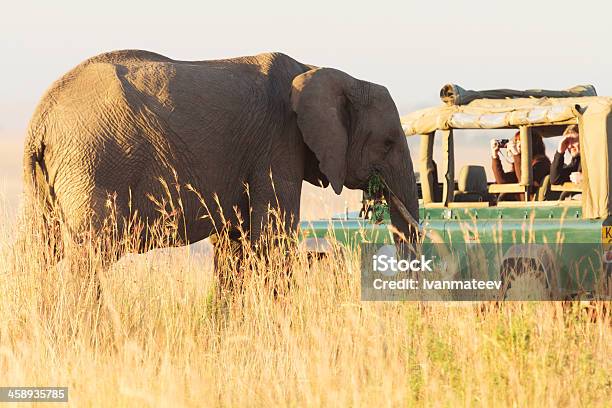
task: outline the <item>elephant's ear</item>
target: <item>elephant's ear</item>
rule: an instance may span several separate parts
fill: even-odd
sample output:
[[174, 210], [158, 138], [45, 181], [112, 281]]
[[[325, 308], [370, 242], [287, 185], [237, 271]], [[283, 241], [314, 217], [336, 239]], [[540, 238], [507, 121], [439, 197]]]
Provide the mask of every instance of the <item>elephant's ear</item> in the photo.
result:
[[327, 68], [317, 68], [295, 77], [292, 83], [291, 101], [292, 107], [297, 115], [297, 123], [306, 144], [314, 153], [319, 162], [319, 169], [327, 177], [337, 195], [341, 193], [346, 175], [346, 159], [348, 143], [348, 122], [347, 99], [344, 91], [350, 83], [352, 78], [348, 75], [338, 70]]

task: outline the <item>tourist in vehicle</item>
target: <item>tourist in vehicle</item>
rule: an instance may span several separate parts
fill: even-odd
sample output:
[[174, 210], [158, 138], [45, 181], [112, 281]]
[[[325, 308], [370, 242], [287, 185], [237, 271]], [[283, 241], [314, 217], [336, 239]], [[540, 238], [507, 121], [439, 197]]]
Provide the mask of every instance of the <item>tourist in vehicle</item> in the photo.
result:
[[[579, 184], [582, 179], [580, 156], [579, 130], [577, 125], [569, 125], [563, 133], [563, 138], [559, 144], [552, 163], [550, 174], [551, 184], [559, 185], [569, 181]], [[570, 151], [571, 159], [570, 163], [566, 165], [564, 162], [564, 156], [566, 151]]]
[[[513, 157], [513, 168], [510, 172], [505, 172], [499, 157], [499, 153], [501, 148], [499, 141], [495, 139], [491, 140], [492, 168], [496, 184], [518, 183], [521, 178], [521, 153], [520, 132], [516, 132], [514, 138], [508, 142], [506, 147]], [[533, 156], [531, 164], [533, 168], [533, 187], [540, 187], [545, 177], [549, 174], [551, 167], [551, 163], [545, 152], [545, 147], [541, 136], [534, 133], [532, 136], [532, 154]], [[511, 196], [515, 199], [522, 199], [522, 194]]]

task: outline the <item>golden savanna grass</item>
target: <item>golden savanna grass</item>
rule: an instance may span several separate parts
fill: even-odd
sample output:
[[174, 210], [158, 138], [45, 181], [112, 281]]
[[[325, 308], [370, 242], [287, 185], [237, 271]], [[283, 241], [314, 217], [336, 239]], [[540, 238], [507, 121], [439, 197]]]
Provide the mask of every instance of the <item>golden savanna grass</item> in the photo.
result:
[[[30, 220], [0, 228], [0, 386], [68, 386], [71, 406], [445, 406], [606, 406], [612, 398], [611, 366], [612, 335], [608, 304], [599, 303], [586, 308], [558, 303], [474, 303], [360, 302], [358, 254], [339, 250], [325, 259], [314, 261], [281, 245], [272, 247], [264, 258], [247, 250], [240, 272], [243, 277], [232, 292], [218, 296], [212, 269], [212, 255], [207, 247], [186, 247], [126, 256], [106, 271], [95, 243], [82, 249], [67, 248], [68, 259], [51, 268], [43, 262], [50, 253], [42, 238], [44, 232], [35, 228], [24, 233]], [[93, 274], [102, 274], [102, 300], [97, 300]], [[236, 275], [235, 265], [228, 261], [221, 266], [224, 272]], [[231, 252], [227, 246], [221, 258], [228, 260]], [[171, 240], [175, 237], [161, 235], [155, 239]]]

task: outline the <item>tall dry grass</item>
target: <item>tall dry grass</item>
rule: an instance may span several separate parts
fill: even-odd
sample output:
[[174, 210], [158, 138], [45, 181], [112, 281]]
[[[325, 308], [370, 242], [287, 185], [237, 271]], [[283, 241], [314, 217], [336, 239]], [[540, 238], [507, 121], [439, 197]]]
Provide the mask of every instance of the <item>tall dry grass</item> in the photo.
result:
[[[153, 251], [143, 255], [127, 255], [108, 269], [102, 268], [104, 262], [95, 245], [68, 254], [68, 259], [53, 267], [44, 263], [49, 250], [35, 229], [16, 241], [15, 229], [0, 230], [0, 386], [67, 386], [72, 406], [398, 406], [606, 406], [611, 399], [612, 324], [601, 303], [594, 306], [597, 319], [578, 305], [567, 308], [560, 303], [457, 304], [397, 302], [368, 303], [359, 301], [359, 254], [338, 251], [324, 260], [310, 262], [305, 255], [272, 245], [264, 258], [247, 250], [240, 270], [242, 278], [234, 291], [219, 297], [215, 288], [211, 254], [187, 248]], [[100, 302], [96, 296], [94, 275], [102, 275], [103, 294]], [[224, 263], [224, 272], [235, 275], [236, 264]], [[292, 270], [288, 289], [285, 271]], [[175, 237], [159, 235], [156, 239], [171, 240]], [[227, 259], [230, 249], [225, 247], [222, 259]]]

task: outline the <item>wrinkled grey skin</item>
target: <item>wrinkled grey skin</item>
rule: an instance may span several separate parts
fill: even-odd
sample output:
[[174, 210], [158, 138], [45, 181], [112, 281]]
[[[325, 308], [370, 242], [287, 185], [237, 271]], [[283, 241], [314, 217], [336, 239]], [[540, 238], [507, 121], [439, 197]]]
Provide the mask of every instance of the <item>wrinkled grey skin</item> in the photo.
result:
[[[117, 216], [126, 218], [135, 212], [148, 224], [160, 216], [155, 205], [146, 195], [162, 198], [166, 195], [158, 179], [167, 180], [176, 202], [178, 197], [172, 186], [176, 178], [182, 187], [180, 197], [184, 210], [184, 228], [178, 229], [184, 241], [195, 242], [210, 236], [222, 222], [214, 195], [218, 196], [224, 216], [234, 227], [237, 223], [234, 207], [241, 212], [253, 243], [259, 238], [269, 205], [284, 210], [286, 230], [295, 230], [299, 219], [302, 180], [331, 187], [339, 194], [344, 186], [353, 189], [365, 189], [372, 171], [379, 171], [414, 218], [418, 220], [417, 193], [412, 163], [395, 104], [384, 86], [356, 79], [336, 69], [311, 67], [279, 53], [212, 61], [176, 61], [147, 51], [127, 50], [102, 54], [84, 62], [58, 80], [43, 97], [31, 121], [25, 146], [24, 168], [28, 195], [42, 197], [41, 205], [52, 205], [59, 210], [73, 236], [93, 225], [97, 229], [109, 211], [106, 205], [109, 195], [116, 194]], [[409, 227], [392, 205], [391, 214], [393, 224], [409, 237]], [[207, 211], [197, 196], [186, 188], [187, 183], [199, 192], [207, 206]]]

